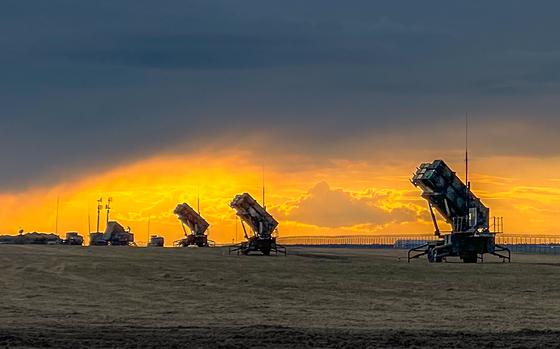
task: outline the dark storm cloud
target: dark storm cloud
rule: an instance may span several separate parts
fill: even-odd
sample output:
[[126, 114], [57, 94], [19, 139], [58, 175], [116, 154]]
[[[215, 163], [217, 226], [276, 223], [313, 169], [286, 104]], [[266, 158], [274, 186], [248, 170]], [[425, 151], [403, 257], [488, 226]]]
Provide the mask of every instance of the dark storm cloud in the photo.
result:
[[[501, 154], [535, 156], [557, 155], [558, 145], [553, 130], [559, 126], [556, 115], [560, 76], [560, 44], [556, 38], [560, 25], [556, 19], [560, 5], [550, 0], [535, 4], [523, 1], [474, 1], [455, 3], [444, 1], [263, 1], [177, 1], [117, 0], [96, 2], [4, 0], [0, 13], [0, 106], [0, 157], [3, 167], [0, 179], [5, 189], [67, 178], [165, 151], [190, 151], [202, 147], [250, 146], [249, 140], [294, 151], [328, 156], [332, 151], [359, 157], [361, 150], [336, 149], [337, 144], [347, 144], [351, 139], [381, 140], [392, 147], [439, 148], [438, 139], [452, 140], [465, 110], [471, 112], [479, 153], [487, 155]], [[437, 130], [439, 137], [416, 137]]]

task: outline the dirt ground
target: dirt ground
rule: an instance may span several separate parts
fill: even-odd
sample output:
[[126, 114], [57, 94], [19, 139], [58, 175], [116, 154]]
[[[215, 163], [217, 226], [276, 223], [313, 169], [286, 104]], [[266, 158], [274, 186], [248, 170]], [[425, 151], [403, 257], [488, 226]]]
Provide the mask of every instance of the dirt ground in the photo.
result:
[[16, 246], [0, 245], [0, 347], [21, 348], [181, 348], [239, 348], [243, 347], [282, 348], [398, 348], [481, 347], [504, 348], [560, 348], [560, 256], [514, 255], [511, 265], [488, 260], [483, 264], [472, 265], [457, 263], [429, 264], [423, 259], [407, 265], [405, 251], [338, 249], [290, 249], [288, 257], [228, 256], [226, 249], [173, 249], [112, 247]]

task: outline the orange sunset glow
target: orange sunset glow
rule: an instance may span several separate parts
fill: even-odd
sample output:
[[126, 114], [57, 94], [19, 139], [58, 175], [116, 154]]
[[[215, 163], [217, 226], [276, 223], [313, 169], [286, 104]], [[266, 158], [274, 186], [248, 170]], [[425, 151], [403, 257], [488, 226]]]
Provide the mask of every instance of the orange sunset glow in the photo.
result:
[[[199, 195], [201, 213], [211, 224], [209, 237], [219, 243], [233, 242], [243, 237], [234, 212], [228, 205], [236, 193], [249, 192], [261, 202], [263, 164], [250, 162], [242, 151], [216, 154], [202, 152], [188, 156], [172, 154], [157, 156], [53, 185], [41, 186], [0, 196], [0, 231], [15, 234], [18, 230], [54, 232], [56, 224], [56, 201], [60, 199], [58, 233], [77, 231], [83, 233], [96, 230], [96, 199], [113, 197], [111, 218], [131, 228], [140, 244], [147, 242], [149, 233], [165, 236], [168, 245], [183, 236], [180, 224], [172, 212], [177, 203], [186, 202], [195, 207]], [[424, 201], [409, 181], [409, 175], [419, 163], [407, 159], [383, 165], [343, 160], [330, 160], [328, 164], [305, 166], [290, 171], [286, 166], [271, 166], [265, 170], [266, 203], [269, 211], [280, 221], [279, 236], [367, 234], [425, 234], [433, 231]], [[558, 232], [554, 218], [559, 212], [560, 196], [559, 179], [554, 176], [560, 169], [560, 162], [543, 161], [503, 157], [473, 161], [474, 173], [471, 178], [473, 189], [491, 209], [491, 214], [505, 217], [505, 233], [554, 234]], [[462, 176], [462, 160], [456, 155], [449, 164]], [[105, 225], [105, 210], [101, 210], [101, 231]], [[306, 162], [306, 158], [300, 155], [296, 161]]]
[[[409, 181], [417, 165], [442, 158], [464, 179], [465, 118], [468, 122], [472, 190], [490, 209], [493, 216], [504, 217], [506, 234], [560, 234], [556, 220], [560, 199], [560, 158], [557, 131], [560, 127], [556, 51], [551, 46], [556, 30], [536, 25], [532, 34], [514, 21], [497, 25], [495, 19], [478, 15], [486, 12], [473, 3], [449, 8], [446, 16], [420, 3], [405, 7], [364, 2], [358, 6], [268, 6], [262, 2], [212, 5], [206, 1], [166, 6], [130, 6], [121, 4], [89, 5], [79, 9], [67, 4], [66, 13], [46, 5], [29, 10], [18, 4], [5, 14], [17, 35], [6, 39], [0, 95], [0, 157], [3, 167], [0, 176], [0, 235], [20, 232], [78, 232], [86, 237], [96, 229], [97, 199], [113, 197], [111, 218], [132, 229], [137, 243], [147, 242], [150, 233], [165, 236], [167, 246], [184, 234], [172, 211], [179, 202], [195, 207], [200, 196], [200, 211], [210, 224], [209, 238], [221, 244], [241, 239], [240, 227], [229, 204], [235, 195], [246, 192], [261, 201], [264, 171], [267, 210], [280, 222], [279, 236], [371, 234], [431, 234], [433, 227], [426, 203]], [[555, 12], [536, 7], [538, 22]], [[509, 9], [525, 20], [528, 12], [520, 8]], [[100, 230], [104, 229], [106, 212], [102, 209]], [[18, 23], [29, 23], [29, 30], [21, 31]], [[47, 17], [53, 26], [35, 20]], [[556, 17], [547, 22], [554, 28]]]

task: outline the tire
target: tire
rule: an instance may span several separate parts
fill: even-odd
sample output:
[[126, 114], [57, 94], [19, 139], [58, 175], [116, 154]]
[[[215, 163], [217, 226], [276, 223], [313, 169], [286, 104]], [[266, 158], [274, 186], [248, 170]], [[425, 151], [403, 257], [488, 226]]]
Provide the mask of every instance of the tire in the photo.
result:
[[432, 249], [428, 254], [428, 261], [431, 263], [440, 263], [443, 261], [442, 257], [438, 257], [437, 254], [437, 252], [434, 252]]
[[477, 261], [478, 257], [476, 253], [472, 254], [473, 253], [466, 255], [465, 254], [462, 258], [463, 262], [466, 263], [471, 263], [469, 264], [477, 263]]

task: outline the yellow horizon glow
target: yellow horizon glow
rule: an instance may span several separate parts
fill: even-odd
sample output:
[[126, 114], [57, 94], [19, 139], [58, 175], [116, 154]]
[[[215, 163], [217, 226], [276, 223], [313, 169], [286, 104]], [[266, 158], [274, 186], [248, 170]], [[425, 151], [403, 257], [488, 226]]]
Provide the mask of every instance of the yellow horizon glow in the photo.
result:
[[[150, 233], [165, 236], [167, 245], [183, 236], [181, 225], [172, 212], [178, 203], [186, 202], [195, 207], [199, 194], [202, 214], [211, 224], [209, 238], [223, 244], [234, 241], [237, 222], [234, 210], [229, 207], [230, 200], [237, 194], [247, 191], [260, 201], [262, 187], [262, 164], [250, 162], [245, 154], [232, 152], [219, 154], [201, 153], [187, 156], [167, 155], [158, 156], [108, 170], [102, 173], [50, 186], [30, 189], [15, 193], [0, 194], [0, 233], [5, 234], [16, 234], [18, 230], [51, 232], [55, 231], [56, 203], [60, 197], [58, 233], [77, 231], [87, 237], [87, 232], [96, 230], [96, 199], [113, 197], [111, 218], [131, 227], [137, 242], [148, 242], [148, 221], [150, 226]], [[266, 170], [267, 206], [280, 221], [279, 231], [282, 236], [432, 233], [433, 229], [426, 212], [426, 205], [417, 189], [410, 184], [409, 175], [418, 164], [404, 162], [383, 166], [345, 160], [332, 160], [328, 166], [289, 171], [277, 167]], [[554, 218], [559, 212], [560, 196], [559, 179], [553, 176], [560, 167], [560, 161], [546, 161], [526, 159], [522, 162], [514, 158], [478, 160], [476, 168], [485, 170], [484, 175], [476, 172], [472, 174], [473, 190], [491, 209], [493, 215], [505, 217], [506, 233], [557, 234], [558, 230]], [[307, 208], [305, 215], [317, 216], [315, 224], [290, 218], [293, 213], [318, 183], [326, 183], [331, 191], [341, 191], [353, 200], [376, 206], [379, 212], [390, 217], [394, 210], [405, 209], [410, 213], [416, 212], [419, 217], [411, 221], [387, 221], [377, 225], [373, 217], [371, 222], [339, 227], [320, 225], [321, 216], [314, 207]], [[101, 231], [105, 226], [105, 210], [101, 214]], [[325, 202], [336, 210], [339, 202]], [[238, 226], [237, 241], [243, 237]]]

